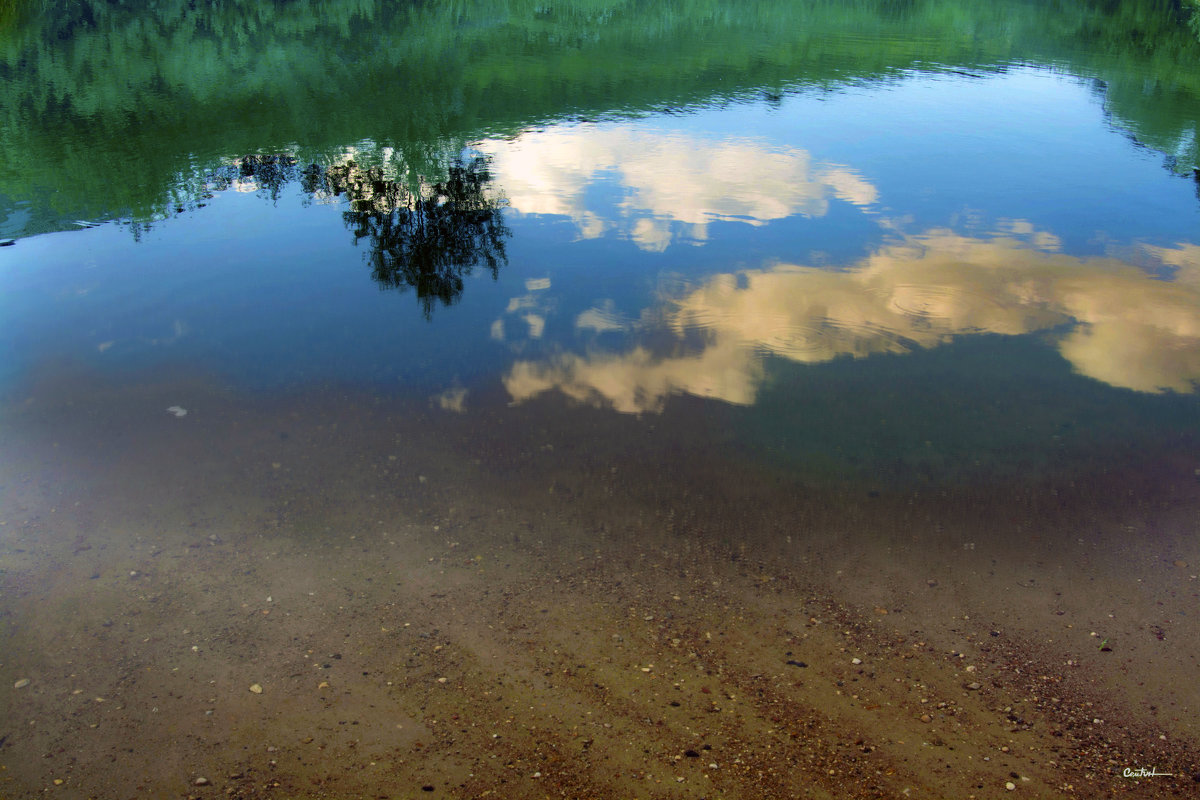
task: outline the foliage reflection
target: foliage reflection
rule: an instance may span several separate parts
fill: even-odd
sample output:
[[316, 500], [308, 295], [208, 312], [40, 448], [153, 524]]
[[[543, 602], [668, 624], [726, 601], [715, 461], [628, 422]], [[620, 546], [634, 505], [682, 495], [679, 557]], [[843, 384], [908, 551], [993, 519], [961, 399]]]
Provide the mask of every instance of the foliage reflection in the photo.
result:
[[416, 178], [411, 184], [389, 176], [381, 166], [364, 166], [352, 161], [325, 167], [314, 163], [300, 169], [296, 158], [286, 155], [253, 155], [214, 173], [207, 182], [209, 189], [250, 188], [271, 199], [277, 199], [286, 185], [295, 182], [310, 199], [344, 198], [349, 208], [341, 215], [356, 244], [365, 241], [372, 277], [383, 289], [414, 290], [426, 318], [430, 318], [438, 302], [447, 307], [458, 301], [464, 291], [464, 280], [476, 267], [485, 266], [495, 280], [500, 266], [506, 262], [505, 243], [510, 234], [502, 216], [502, 201], [489, 189], [492, 177], [483, 156], [457, 157], [444, 169], [445, 178], [429, 184]]

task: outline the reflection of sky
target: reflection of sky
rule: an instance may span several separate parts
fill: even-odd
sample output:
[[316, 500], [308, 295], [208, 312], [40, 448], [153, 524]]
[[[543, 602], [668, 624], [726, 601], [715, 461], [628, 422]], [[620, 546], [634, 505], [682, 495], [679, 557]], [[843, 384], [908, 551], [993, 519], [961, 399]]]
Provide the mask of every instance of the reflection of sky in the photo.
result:
[[[512, 139], [484, 141], [478, 148], [491, 156], [493, 172], [512, 209], [520, 213], [565, 216], [574, 221], [582, 238], [595, 238], [615, 230], [650, 252], [666, 249], [681, 228], [683, 239], [702, 243], [707, 237], [707, 225], [717, 221], [737, 221], [755, 225], [794, 216], [817, 217], [826, 215], [831, 196], [864, 208], [877, 201], [878, 191], [860, 175], [843, 166], [815, 162], [806, 151], [789, 147], [774, 147], [748, 139], [707, 139], [675, 131], [658, 131], [641, 126], [626, 125], [572, 126], [528, 133]], [[602, 179], [619, 187], [620, 196], [610, 207], [591, 189]]]
[[[555, 388], [572, 397], [632, 413], [661, 411], [668, 395], [686, 393], [743, 405], [753, 403], [763, 375], [763, 353], [806, 364], [937, 346], [956, 337], [985, 333], [1015, 335], [1054, 330], [1058, 350], [1077, 372], [1114, 386], [1143, 392], [1192, 391], [1200, 380], [1200, 247], [1146, 248], [1146, 255], [1177, 269], [1176, 280], [1169, 283], [1113, 258], [1067, 256], [1057, 252], [1056, 238], [1015, 222], [1008, 227], [1026, 237], [970, 238], [938, 230], [881, 248], [850, 268], [840, 271], [784, 264], [713, 276], [679, 294], [662, 298], [660, 311], [644, 313], [640, 318], [674, 334], [676, 346], [662, 354], [640, 345], [621, 352], [562, 354], [540, 361], [518, 360], [504, 379], [508, 391], [517, 402]], [[578, 316], [578, 327], [594, 326], [603, 309], [592, 309]], [[682, 346], [685, 340], [704, 342], [699, 348]]]
[[[0, 371], [7, 377], [63, 357], [109, 368], [196, 362], [256, 385], [346, 379], [425, 391], [441, 409], [470, 411], [473, 388], [502, 376], [518, 400], [551, 388], [627, 411], [659, 409], [671, 394], [685, 393], [749, 405], [762, 393], [764, 353], [801, 365], [930, 347], [972, 333], [1045, 334], [1077, 373], [1137, 391], [1189, 391], [1197, 375], [1195, 339], [1196, 250], [1172, 244], [1195, 236], [1194, 183], [1171, 176], [1155, 158], [1106, 125], [1095, 91], [1076, 80], [1025, 69], [980, 79], [918, 76], [837, 93], [787, 95], [780, 104], [733, 103], [680, 116], [557, 126], [484, 142], [512, 236], [498, 278], [472, 277], [459, 303], [424, 322], [412, 292], [380, 292], [336, 206], [307, 206], [294, 185], [273, 203], [250, 194], [224, 191], [204, 208], [157, 224], [137, 242], [115, 226], [26, 239], [0, 251]], [[1107, 252], [1148, 271], [1099, 257]], [[1149, 273], [1173, 275], [1172, 282], [1150, 280]]]

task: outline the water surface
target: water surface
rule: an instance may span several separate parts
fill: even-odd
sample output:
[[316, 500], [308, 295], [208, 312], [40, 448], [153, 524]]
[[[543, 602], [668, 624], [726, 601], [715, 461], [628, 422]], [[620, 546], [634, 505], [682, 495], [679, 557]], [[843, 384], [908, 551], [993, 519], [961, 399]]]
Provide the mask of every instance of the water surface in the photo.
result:
[[[119, 602], [92, 622], [71, 619], [129, 577], [157, 575], [142, 559], [236, 542], [241, 551], [173, 567], [158, 625], [174, 628], [202, 596], [338, 580], [366, 598], [345, 629], [377, 628], [387, 575], [377, 554], [346, 556], [347, 537], [412, 537], [403, 569], [434, 562], [446, 548], [562, 562], [656, 547], [681, 575], [758, 563], [758, 577], [787, 574], [797, 598], [826, 591], [843, 607], [914, 615], [896, 629], [949, 642], [971, 616], [1073, 664], [1111, 638], [1124, 644], [1092, 677], [1138, 723], [1194, 739], [1195, 581], [1200, 419], [1200, 203], [1195, 176], [1200, 50], [1188, 9], [1152, 2], [1060, 8], [1028, 3], [804, 4], [457, 4], [395, 8], [366, 2], [165, 7], [149, 13], [100, 3], [16, 6], [0, 45], [0, 236], [0, 530], [9, 619], [6, 676], [63, 661], [42, 637], [127, 616]], [[933, 793], [975, 786], [971, 777], [940, 785], [919, 769], [912, 778]], [[72, 741], [85, 730], [78, 718], [52, 723], [51, 740]], [[529, 565], [523, 578], [479, 578], [480, 597], [542, 570]], [[19, 797], [52, 780], [30, 769], [16, 776]], [[265, 639], [260, 651], [227, 656], [253, 664], [283, 652]], [[277, 729], [234, 719], [225, 737]], [[290, 565], [240, 570], [249, 553]], [[1085, 780], [1063, 766], [1043, 788]], [[154, 785], [173, 786], [193, 767], [180, 765]], [[295, 572], [312, 551], [328, 571]], [[721, 614], [697, 595], [695, 613]]]

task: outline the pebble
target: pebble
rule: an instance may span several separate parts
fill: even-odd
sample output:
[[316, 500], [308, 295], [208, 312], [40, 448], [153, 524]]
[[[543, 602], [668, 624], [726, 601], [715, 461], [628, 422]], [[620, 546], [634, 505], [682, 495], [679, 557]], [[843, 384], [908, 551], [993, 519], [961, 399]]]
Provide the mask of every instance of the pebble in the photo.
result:
[[929, 714], [924, 714], [919, 717], [921, 722], [926, 723], [930, 723], [932, 719]]
[[1183, 560], [1175, 560], [1173, 565], [1179, 568], [1188, 568], [1188, 563]]
[[1012, 791], [1015, 790], [1016, 786], [1013, 782], [1009, 781], [1011, 782], [1006, 782], [1005, 786], [1006, 790]]
[[210, 784], [210, 780], [204, 777], [199, 777], [194, 780], [194, 785], [199, 786], [206, 786]]
[[30, 684], [31, 680], [27, 678], [22, 678], [17, 680], [14, 684], [14, 689], [20, 689]]
[[249, 691], [256, 694], [260, 694], [263, 693], [263, 688], [259, 683], [255, 683], [249, 686]]
[[854, 665], [861, 665], [863, 661], [859, 658], [853, 658], [850, 662]]
[[981, 685], [977, 682], [972, 682], [967, 684], [966, 688], [973, 691], [981, 689]]

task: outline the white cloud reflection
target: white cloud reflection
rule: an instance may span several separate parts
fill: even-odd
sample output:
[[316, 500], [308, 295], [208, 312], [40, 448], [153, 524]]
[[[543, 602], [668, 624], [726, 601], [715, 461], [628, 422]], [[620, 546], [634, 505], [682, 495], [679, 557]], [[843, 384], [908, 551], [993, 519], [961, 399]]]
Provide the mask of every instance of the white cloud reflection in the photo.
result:
[[[676, 132], [655, 132], [628, 125], [567, 127], [527, 133], [513, 139], [487, 140], [477, 148], [490, 156], [492, 172], [513, 210], [521, 213], [565, 216], [573, 220], [582, 238], [596, 238], [614, 230], [648, 251], [663, 251], [674, 239], [681, 225], [686, 239], [697, 242], [707, 239], [707, 224], [717, 221], [737, 221], [757, 225], [795, 215], [824, 216], [831, 196], [864, 207], [877, 202], [877, 189], [847, 167], [815, 162], [806, 151], [746, 140], [707, 140]], [[621, 195], [610, 212], [591, 189], [604, 178], [620, 185]]]
[[[984, 333], [1016, 335], [1056, 328], [1058, 352], [1081, 374], [1115, 386], [1143, 392], [1192, 392], [1200, 382], [1200, 247], [1144, 248], [1145, 256], [1177, 271], [1170, 282], [1114, 258], [1078, 258], [1057, 253], [1057, 238], [1015, 225], [1012, 236], [981, 240], [938, 231], [885, 246], [844, 272], [790, 265], [718, 275], [677, 297], [665, 298], [659, 314], [643, 314], [643, 319], [660, 318], [681, 347], [657, 355], [641, 345], [623, 353], [585, 356], [566, 354], [542, 362], [518, 361], [505, 378], [506, 389], [518, 402], [554, 388], [576, 399], [631, 413], [660, 412], [670, 394], [685, 393], [741, 404], [753, 404], [763, 375], [760, 358], [764, 352], [806, 364], [937, 346], [959, 336]], [[604, 328], [591, 319], [615, 319], [613, 315], [583, 313], [592, 328]], [[703, 344], [683, 349], [684, 335]]]

